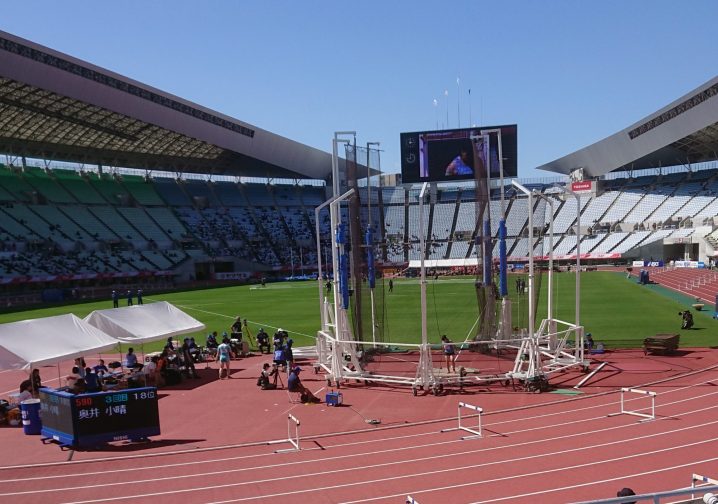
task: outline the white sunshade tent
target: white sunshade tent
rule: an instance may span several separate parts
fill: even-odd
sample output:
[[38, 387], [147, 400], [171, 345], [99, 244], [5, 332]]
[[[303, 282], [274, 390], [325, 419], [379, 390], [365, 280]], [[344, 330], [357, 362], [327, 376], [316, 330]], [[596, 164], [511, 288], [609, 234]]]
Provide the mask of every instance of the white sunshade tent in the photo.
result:
[[148, 304], [92, 311], [84, 320], [120, 341], [126, 343], [141, 344], [162, 339], [204, 330], [206, 326], [170, 303], [162, 301]]
[[0, 324], [0, 369], [29, 369], [57, 363], [85, 355], [117, 349], [119, 343], [116, 339], [72, 314], [71, 314]]

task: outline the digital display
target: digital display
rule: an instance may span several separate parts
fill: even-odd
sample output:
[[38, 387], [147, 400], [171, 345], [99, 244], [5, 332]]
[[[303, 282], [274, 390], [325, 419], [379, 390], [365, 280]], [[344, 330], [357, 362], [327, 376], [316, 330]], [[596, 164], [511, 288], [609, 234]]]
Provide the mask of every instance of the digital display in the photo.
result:
[[98, 393], [73, 395], [68, 393], [46, 389], [40, 390], [42, 431], [44, 435], [66, 444], [81, 445], [93, 445], [104, 442], [143, 438], [160, 434], [157, 390], [153, 387], [140, 388]]
[[404, 133], [400, 134], [402, 163], [402, 182], [407, 183], [468, 180], [484, 178], [489, 174], [491, 178], [498, 178], [500, 174], [499, 151], [499, 137], [501, 145], [501, 155], [503, 159], [503, 173], [505, 177], [515, 177], [517, 173], [517, 125], [502, 125], [438, 131]]

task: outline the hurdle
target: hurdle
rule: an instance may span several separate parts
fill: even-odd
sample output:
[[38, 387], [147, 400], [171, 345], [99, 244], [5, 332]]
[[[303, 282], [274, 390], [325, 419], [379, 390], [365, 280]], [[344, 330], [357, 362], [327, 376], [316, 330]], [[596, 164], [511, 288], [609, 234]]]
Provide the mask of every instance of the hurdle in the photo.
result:
[[[277, 450], [273, 453], [283, 453], [300, 451], [300, 420], [290, 413], [287, 418], [287, 438], [268, 442], [269, 445], [284, 443], [288, 443], [293, 447], [291, 448]], [[294, 426], [294, 434], [292, 431], [292, 426]]]
[[[621, 388], [621, 395], [620, 399], [621, 411], [613, 414], [609, 414], [608, 416], [616, 416], [622, 414], [632, 415], [643, 418], [640, 422], [655, 420], [655, 398], [657, 394], [654, 392], [638, 389], [628, 388]], [[625, 394], [628, 393], [637, 394], [650, 397], [651, 399], [651, 410], [650, 414], [640, 412], [640, 410], [635, 411], [627, 410], [625, 407]]]
[[419, 502], [411, 496], [409, 495], [407, 495], [405, 502], [405, 504], [419, 504]]
[[[710, 485], [718, 485], [718, 480], [694, 473], [693, 472], [691, 480], [691, 488], [694, 489], [699, 490], [703, 487]], [[694, 494], [691, 494], [691, 500], [696, 498]]]
[[[465, 436], [461, 438], [463, 440], [479, 438], [483, 438], [482, 429], [482, 416], [483, 410], [481, 407], [462, 402], [458, 402], [458, 409], [457, 417], [458, 421], [458, 426], [454, 428], [442, 429], [441, 432], [447, 432], [459, 430], [467, 432], [471, 434], [470, 436]], [[462, 424], [462, 408], [468, 409], [476, 412], [478, 419], [478, 425], [474, 428], [466, 426]]]

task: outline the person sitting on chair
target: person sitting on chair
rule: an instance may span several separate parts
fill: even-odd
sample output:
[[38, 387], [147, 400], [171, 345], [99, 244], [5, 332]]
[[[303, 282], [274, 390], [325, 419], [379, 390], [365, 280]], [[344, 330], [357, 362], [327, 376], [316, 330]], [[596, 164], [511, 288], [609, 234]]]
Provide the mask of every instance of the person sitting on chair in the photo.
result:
[[[277, 388], [277, 382], [279, 375], [278, 369], [276, 365], [270, 367], [270, 363], [265, 363], [262, 370], [259, 379], [258, 377], [257, 385], [261, 387], [262, 390], [273, 390]], [[273, 381], [269, 382], [271, 377], [273, 377]]]
[[[260, 353], [265, 353], [269, 354], [270, 352], [269, 335], [265, 332], [263, 328], [260, 328], [259, 332], [257, 333], [256, 338], [258, 349]], [[265, 351], [266, 348], [266, 353]]]
[[32, 391], [32, 381], [28, 379], [21, 382], [19, 389], [19, 395], [17, 399], [18, 405], [22, 402], [33, 398]]
[[287, 388], [289, 392], [300, 393], [301, 403], [317, 403], [321, 402], [310, 390], [303, 385], [299, 377], [299, 373], [301, 372], [301, 368], [297, 366], [293, 369], [289, 375], [287, 383]]
[[67, 375], [66, 380], [66, 385], [69, 389], [70, 388], [74, 387], [76, 381], [80, 379], [81, 379], [81, 377], [79, 367], [75, 366], [72, 369], [71, 374]]
[[101, 381], [99, 377], [91, 368], [87, 367], [85, 370], [85, 376], [86, 388], [87, 392], [98, 392], [102, 390]]
[[137, 363], [138, 362], [136, 354], [134, 352], [134, 348], [130, 347], [125, 357], [125, 362], [124, 364], [126, 368], [132, 369]]

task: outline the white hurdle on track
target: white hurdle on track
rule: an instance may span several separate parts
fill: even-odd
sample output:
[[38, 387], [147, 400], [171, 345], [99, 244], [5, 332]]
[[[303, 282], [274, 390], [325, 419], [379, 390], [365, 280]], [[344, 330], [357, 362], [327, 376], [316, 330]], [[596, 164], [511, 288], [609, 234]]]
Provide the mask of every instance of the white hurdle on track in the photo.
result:
[[[273, 453], [283, 453], [300, 451], [300, 436], [299, 429], [301, 421], [290, 413], [287, 419], [287, 438], [268, 442], [269, 445], [284, 443], [288, 443], [292, 445], [292, 448], [277, 450]], [[294, 426], [294, 433], [292, 433], [292, 426]]]
[[[467, 432], [471, 434], [470, 436], [465, 436], [461, 438], [462, 440], [479, 438], [483, 437], [482, 430], [482, 416], [483, 410], [481, 407], [462, 402], [458, 402], [458, 412], [457, 416], [458, 422], [458, 426], [454, 428], [442, 429], [441, 432], [446, 432], [458, 430]], [[463, 408], [475, 411], [478, 418], [478, 424], [476, 428], [468, 427], [462, 424], [462, 408]]]
[[[607, 416], [616, 416], [622, 414], [637, 416], [642, 418], [641, 422], [652, 420], [655, 420], [655, 398], [657, 394], [653, 392], [639, 389], [627, 388], [621, 388], [621, 394], [620, 399], [621, 411], [618, 413], [611, 414]], [[651, 413], [641, 413], [640, 409], [636, 411], [628, 410], [625, 407], [625, 394], [627, 393], [637, 394], [650, 397], [651, 399]]]
[[405, 504], [419, 504], [419, 502], [411, 496], [409, 495], [407, 495], [405, 502]]

